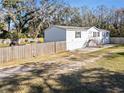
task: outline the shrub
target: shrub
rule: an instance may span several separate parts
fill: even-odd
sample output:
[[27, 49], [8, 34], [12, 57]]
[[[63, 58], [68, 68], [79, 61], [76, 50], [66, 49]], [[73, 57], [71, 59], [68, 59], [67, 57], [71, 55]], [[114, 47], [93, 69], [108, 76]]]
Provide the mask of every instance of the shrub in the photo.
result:
[[43, 43], [44, 42], [44, 38], [39, 38], [38, 43]]

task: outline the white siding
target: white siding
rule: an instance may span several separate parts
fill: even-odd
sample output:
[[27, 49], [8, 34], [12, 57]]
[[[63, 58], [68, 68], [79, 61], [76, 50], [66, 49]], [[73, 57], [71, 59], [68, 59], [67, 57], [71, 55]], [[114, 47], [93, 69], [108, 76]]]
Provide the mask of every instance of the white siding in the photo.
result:
[[[97, 44], [106, 44], [110, 43], [110, 35], [106, 36], [107, 31], [101, 31], [97, 30], [93, 27], [88, 30], [89, 37], [88, 35], [89, 39], [93, 39], [99, 43]], [[95, 37], [91, 36], [93, 35], [93, 32], [99, 32], [100, 33], [100, 37]], [[109, 32], [109, 34], [110, 34], [110, 33]]]
[[[81, 48], [85, 48], [86, 47], [89, 40], [94, 39], [96, 41], [97, 41], [98, 44], [104, 44], [109, 43], [110, 39], [109, 34], [106, 38], [106, 36], [104, 36], [104, 33], [108, 32], [106, 31], [101, 31], [94, 28], [96, 27], [93, 27], [86, 31], [80, 31], [81, 33], [81, 38], [75, 38], [75, 32], [80, 30], [77, 29], [76, 31], [72, 31], [68, 30], [66, 32], [66, 29], [63, 29], [55, 27], [52, 27], [48, 29], [45, 31], [45, 42], [51, 42], [62, 41], [66, 41], [66, 44], [67, 50], [72, 50]], [[93, 32], [99, 32], [100, 34], [100, 36], [98, 37], [93, 37]]]
[[67, 46], [67, 50], [72, 50], [81, 48], [85, 47], [84, 43], [85, 44], [87, 40], [87, 36], [88, 36], [86, 31], [81, 31], [81, 38], [75, 38], [75, 31], [67, 31], [66, 38]]
[[44, 36], [45, 34], [45, 42], [49, 42], [62, 41], [66, 41], [66, 31], [63, 29], [61, 29], [54, 27], [51, 28], [45, 31]]
[[[102, 41], [102, 33], [94, 28], [93, 26], [92, 29], [91, 27], [88, 31], [87, 30], [89, 39], [91, 39], [95, 40], [98, 44], [102, 42], [101, 39]], [[100, 36], [98, 37], [93, 37], [93, 32], [99, 32]]]

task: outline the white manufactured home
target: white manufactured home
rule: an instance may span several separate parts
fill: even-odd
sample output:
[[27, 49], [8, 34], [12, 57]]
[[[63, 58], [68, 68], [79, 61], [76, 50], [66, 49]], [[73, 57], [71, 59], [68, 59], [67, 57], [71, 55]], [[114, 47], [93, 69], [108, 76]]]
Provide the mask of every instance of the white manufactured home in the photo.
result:
[[110, 31], [105, 30], [103, 29], [99, 29], [95, 27], [80, 27], [64, 26], [59, 26], [53, 25], [55, 26], [52, 26], [46, 29], [44, 34], [45, 38], [45, 42], [51, 42], [62, 41], [66, 41], [66, 46], [67, 50], [72, 50], [76, 49], [83, 48], [91, 46], [95, 46], [103, 44], [108, 44], [110, 41]]

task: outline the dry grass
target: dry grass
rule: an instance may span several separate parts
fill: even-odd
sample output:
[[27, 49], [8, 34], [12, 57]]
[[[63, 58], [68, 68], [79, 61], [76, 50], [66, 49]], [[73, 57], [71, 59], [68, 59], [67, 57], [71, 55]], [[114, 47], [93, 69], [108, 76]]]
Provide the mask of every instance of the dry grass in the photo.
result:
[[[74, 54], [71, 60], [79, 61], [83, 62], [83, 59], [86, 58], [86, 59], [91, 58], [97, 57], [100, 55], [105, 54], [104, 57], [96, 62], [92, 63], [87, 63], [85, 67], [82, 67], [82, 69], [66, 74], [57, 74], [53, 71], [55, 71], [58, 69], [62, 69], [61, 65], [59, 63], [55, 63], [50, 65], [43, 65], [42, 62], [36, 64], [35, 62], [43, 60], [55, 60], [56, 58], [63, 57], [67, 57], [72, 54], [67, 52], [45, 57], [40, 59], [35, 58], [34, 60], [31, 60], [31, 62], [34, 62], [36, 67], [34, 70], [24, 73], [18, 75], [14, 75], [10, 77], [6, 78], [0, 82], [0, 92], [3, 93], [124, 93], [124, 85], [123, 87], [124, 81], [124, 46], [117, 46], [115, 47], [106, 49], [95, 52], [83, 54]], [[30, 66], [28, 63], [27, 66]]]
[[49, 61], [54, 60], [58, 58], [65, 57], [69, 56], [71, 53], [67, 52], [62, 52], [60, 53], [54, 54], [52, 55], [40, 56], [27, 59], [17, 60], [12, 61], [5, 63], [1, 63], [0, 68], [6, 68], [13, 67], [26, 64], [27, 63], [34, 63], [41, 62], [41, 63], [45, 61]]
[[[104, 58], [97, 62], [98, 66], [99, 66], [106, 69], [117, 72], [124, 72], [124, 52], [120, 51], [122, 52], [116, 52], [109, 54], [105, 56], [104, 57]], [[123, 49], [123, 51], [124, 51], [124, 50]]]
[[0, 44], [0, 48], [7, 47], [9, 47], [9, 44]]
[[113, 71], [118, 71], [116, 72], [124, 71], [124, 46], [122, 45], [117, 45], [117, 46], [110, 48], [105, 49], [98, 51], [90, 53], [89, 55], [96, 56], [104, 54], [103, 58], [94, 63], [93, 63], [92, 67], [99, 67], [107, 69]]

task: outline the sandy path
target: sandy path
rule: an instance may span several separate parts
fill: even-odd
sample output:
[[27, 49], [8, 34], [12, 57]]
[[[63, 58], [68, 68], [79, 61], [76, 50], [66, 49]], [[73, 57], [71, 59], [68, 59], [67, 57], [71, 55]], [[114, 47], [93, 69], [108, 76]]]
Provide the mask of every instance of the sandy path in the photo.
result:
[[[15, 67], [0, 69], [0, 80], [1, 80], [8, 77], [18, 74], [26, 72], [29, 72], [33, 70], [37, 70], [35, 69], [40, 70], [49, 69], [46, 74], [63, 74], [71, 72], [80, 70], [80, 68], [81, 70], [83, 66], [84, 68], [86, 64], [90, 62], [96, 62], [94, 61], [98, 60], [103, 57], [103, 55], [99, 55], [98, 57], [91, 58], [81, 61], [72, 61], [65, 57], [57, 59], [53, 61], [47, 61], [42, 63], [42, 62], [32, 64], [17, 66], [19, 67]], [[98, 49], [98, 48], [96, 49], [90, 49], [91, 50], [87, 52], [90, 52], [97, 51], [101, 49], [102, 48]], [[81, 50], [83, 52], [87, 50], [89, 49], [84, 49], [86, 50], [83, 49], [83, 51]], [[70, 56], [72, 56], [71, 54]], [[40, 64], [40, 68], [39, 66]]]
[[[71, 72], [80, 70], [84, 66], [88, 63], [86, 62], [93, 62], [101, 58], [101, 56], [94, 58], [82, 61], [69, 61], [69, 60], [64, 58], [60, 59], [56, 59], [55, 61], [40, 63], [39, 63], [41, 67], [40, 68], [36, 66], [38, 65], [33, 64], [29, 64], [29, 66], [21, 65], [23, 66], [14, 67], [10, 68], [0, 69], [0, 80], [4, 79], [4, 78], [12, 76], [18, 74], [26, 72], [29, 72], [36, 69], [39, 70], [43, 69], [42, 70], [49, 68], [47, 69], [49, 69], [47, 73], [45, 74], [63, 74]], [[60, 61], [63, 62], [65, 61], [65, 63], [60, 63]], [[55, 67], [52, 67], [53, 66]], [[50, 69], [51, 68], [53, 69]]]

